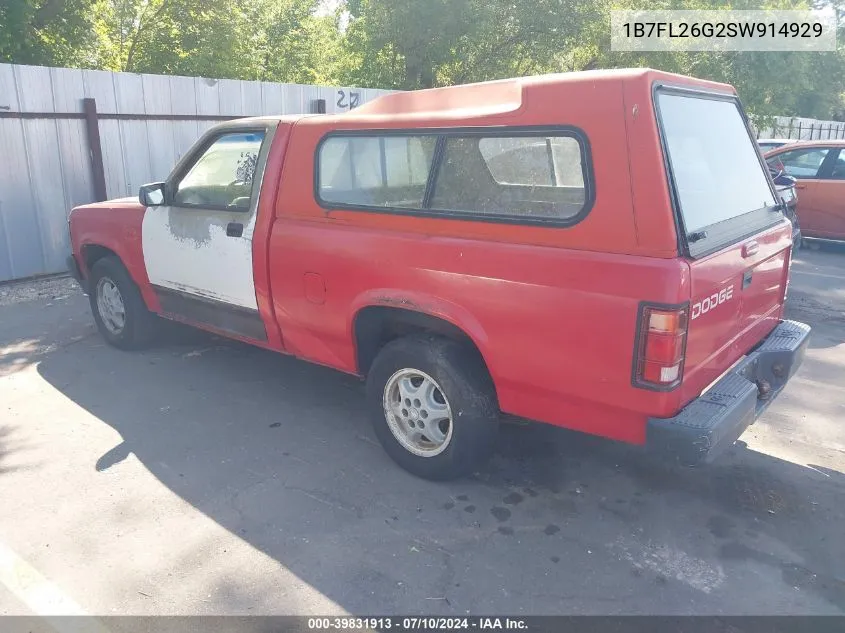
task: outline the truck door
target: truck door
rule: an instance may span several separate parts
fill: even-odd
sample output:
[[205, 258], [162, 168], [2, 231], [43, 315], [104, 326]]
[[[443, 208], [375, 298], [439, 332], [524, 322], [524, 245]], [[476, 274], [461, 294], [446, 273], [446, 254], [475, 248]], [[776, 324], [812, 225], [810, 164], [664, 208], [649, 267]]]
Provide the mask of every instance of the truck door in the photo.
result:
[[143, 221], [142, 238], [144, 260], [149, 279], [160, 301], [163, 312], [172, 317], [210, 326], [232, 334], [258, 340], [266, 340], [266, 332], [258, 311], [253, 273], [252, 245], [262, 178], [273, 127], [265, 125], [226, 125], [206, 135], [174, 170], [166, 184], [165, 205], [147, 208]]
[[845, 151], [841, 148], [835, 148], [820, 170], [819, 179], [815, 186], [814, 201], [817, 215], [814, 233], [819, 237], [840, 240], [845, 239]]
[[767, 160], [768, 164], [796, 178], [797, 202], [797, 212], [799, 225], [802, 231], [808, 235], [813, 236], [818, 233], [821, 211], [819, 207], [819, 198], [820, 172], [827, 163], [831, 148], [827, 147], [811, 147], [809, 148], [798, 148], [776, 154]]

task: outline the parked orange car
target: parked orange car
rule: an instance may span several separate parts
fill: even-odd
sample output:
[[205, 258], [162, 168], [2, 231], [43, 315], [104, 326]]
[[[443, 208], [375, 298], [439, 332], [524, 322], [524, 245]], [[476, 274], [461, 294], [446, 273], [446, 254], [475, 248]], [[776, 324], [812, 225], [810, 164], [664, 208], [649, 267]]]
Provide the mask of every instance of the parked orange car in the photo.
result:
[[765, 158], [771, 167], [784, 171], [798, 180], [796, 187], [798, 191], [797, 212], [802, 234], [807, 237], [841, 240], [845, 240], [845, 139], [824, 141], [809, 141], [787, 145], [767, 152]]

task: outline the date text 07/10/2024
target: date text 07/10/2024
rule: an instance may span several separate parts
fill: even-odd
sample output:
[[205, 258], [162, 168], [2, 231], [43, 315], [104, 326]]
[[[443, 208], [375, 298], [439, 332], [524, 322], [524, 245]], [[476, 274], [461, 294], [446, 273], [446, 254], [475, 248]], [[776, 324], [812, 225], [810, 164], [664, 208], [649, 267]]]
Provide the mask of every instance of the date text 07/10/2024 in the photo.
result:
[[309, 618], [307, 624], [309, 630], [368, 630], [372, 629], [381, 630], [475, 630], [527, 630], [527, 623], [522, 619], [517, 618], [481, 617], [380, 617], [345, 617], [323, 618]]

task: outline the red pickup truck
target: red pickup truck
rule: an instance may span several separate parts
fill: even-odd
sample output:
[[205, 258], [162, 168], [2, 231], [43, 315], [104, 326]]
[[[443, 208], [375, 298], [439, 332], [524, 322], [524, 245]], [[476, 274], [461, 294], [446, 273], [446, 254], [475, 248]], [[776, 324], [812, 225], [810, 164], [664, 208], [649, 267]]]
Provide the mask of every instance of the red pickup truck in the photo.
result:
[[69, 219], [73, 251], [68, 263], [88, 295], [101, 335], [118, 348], [137, 348], [151, 341], [159, 316], [365, 377], [375, 431], [388, 453], [404, 468], [425, 478], [444, 479], [469, 472], [492, 450], [501, 412], [636, 444], [689, 464], [708, 460], [736, 440], [778, 394], [802, 362], [810, 327], [782, 319], [791, 261], [791, 229], [734, 90], [730, 86], [644, 69], [551, 75], [388, 95], [346, 114], [249, 118], [226, 123], [209, 130], [176, 166], [166, 182], [142, 186], [139, 197], [75, 207]]

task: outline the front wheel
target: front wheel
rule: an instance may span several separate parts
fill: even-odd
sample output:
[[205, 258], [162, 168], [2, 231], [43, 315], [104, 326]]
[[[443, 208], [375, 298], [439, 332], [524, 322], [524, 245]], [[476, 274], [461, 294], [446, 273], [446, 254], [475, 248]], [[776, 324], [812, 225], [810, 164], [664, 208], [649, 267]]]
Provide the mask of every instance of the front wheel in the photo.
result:
[[106, 257], [97, 261], [92, 267], [89, 282], [90, 291], [89, 297], [93, 315], [99, 330], [108, 343], [121, 349], [139, 349], [150, 343], [154, 336], [157, 316], [148, 311], [138, 288], [119, 259], [115, 257]]
[[499, 413], [492, 381], [478, 353], [470, 347], [453, 340], [437, 337], [412, 336], [395, 340], [387, 344], [376, 357], [367, 378], [367, 392], [375, 433], [386, 451], [400, 466], [415, 475], [432, 480], [452, 479], [472, 472], [492, 451], [497, 433]]

